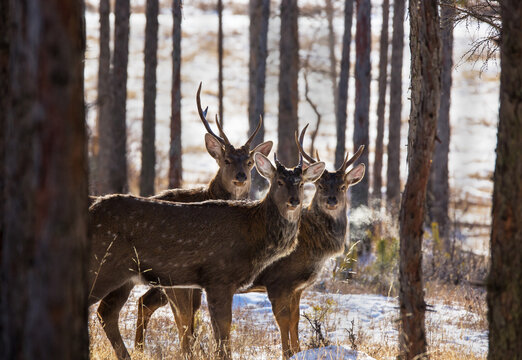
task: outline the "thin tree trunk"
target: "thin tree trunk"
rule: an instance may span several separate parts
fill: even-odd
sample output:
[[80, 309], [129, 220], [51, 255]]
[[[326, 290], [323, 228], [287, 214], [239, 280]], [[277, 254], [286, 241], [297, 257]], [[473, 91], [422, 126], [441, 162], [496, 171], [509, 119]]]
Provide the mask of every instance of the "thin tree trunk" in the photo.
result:
[[399, 338], [399, 350], [401, 359], [410, 359], [427, 358], [427, 346], [425, 330], [425, 308], [422, 269], [422, 245], [426, 192], [436, 132], [440, 98], [440, 46], [438, 0], [410, 0], [409, 9], [410, 21], [411, 77], [411, 108], [408, 141], [408, 177], [401, 203], [400, 216], [400, 292], [399, 296], [401, 323]]
[[129, 32], [130, 4], [129, 0], [116, 0], [115, 5], [114, 53], [113, 57], [112, 78], [111, 76], [113, 98], [111, 119], [112, 135], [112, 140], [111, 162], [109, 165], [109, 188], [111, 193], [126, 193], [128, 190], [127, 173], [126, 152], [126, 112], [127, 78], [128, 52]]
[[328, 41], [329, 55], [330, 67], [329, 71], [332, 84], [332, 91], [334, 103], [334, 109], [337, 109], [338, 97], [338, 93], [336, 88], [337, 84], [337, 63], [335, 53], [336, 40], [335, 36], [334, 23], [334, 8], [332, 0], [326, 0], [325, 12], [326, 12], [328, 27]]
[[489, 350], [488, 359], [519, 359], [522, 353], [522, 203], [522, 168], [521, 164], [522, 154], [522, 67], [520, 63], [520, 56], [522, 49], [522, 3], [516, 0], [506, 0], [501, 2], [502, 36], [500, 48], [501, 73], [500, 80], [500, 105], [494, 181], [491, 243], [491, 263], [487, 286], [488, 319], [489, 327]]
[[94, 183], [94, 189], [97, 194], [104, 194], [111, 193], [109, 168], [111, 160], [111, 153], [113, 145], [112, 124], [112, 117], [111, 113], [112, 105], [111, 82], [110, 61], [111, 63], [110, 36], [110, 24], [109, 20], [110, 10], [110, 0], [100, 0], [99, 7], [99, 20], [100, 24], [99, 37], [100, 53], [99, 57], [98, 80], [98, 117], [97, 124], [98, 150], [94, 145], [96, 160], [95, 178], [90, 181]]
[[182, 181], [182, 155], [181, 132], [181, 79], [180, 75], [181, 65], [181, 32], [182, 10], [182, 0], [173, 0], [172, 10], [173, 14], [173, 51], [172, 60], [173, 66], [171, 100], [171, 139], [169, 155], [170, 164], [169, 173], [169, 188], [177, 188], [181, 187]]
[[353, 4], [354, 0], [345, 0], [344, 19], [344, 29], [342, 51], [341, 66], [338, 89], [338, 100], [336, 110], [336, 135], [337, 137], [335, 155], [335, 167], [339, 168], [344, 160], [345, 154], [346, 129], [347, 109], [348, 89], [350, 62], [350, 51], [352, 38], [351, 34], [353, 15]]
[[223, 114], [223, 5], [222, 0], [218, 0], [217, 8], [218, 16], [218, 82], [219, 118], [223, 124], [224, 119]]
[[431, 222], [438, 223], [439, 235], [445, 250], [448, 255], [451, 251], [451, 245], [449, 237], [449, 226], [450, 224], [448, 212], [449, 202], [449, 185], [448, 162], [450, 142], [450, 110], [452, 78], [453, 62], [452, 58], [453, 54], [453, 31], [455, 12], [453, 0], [441, 0], [441, 32], [442, 48], [441, 57], [442, 61], [441, 78], [441, 94], [439, 116], [437, 124], [437, 130], [438, 136], [441, 142], [435, 146], [434, 154], [430, 177], [428, 197], [428, 209]]
[[393, 26], [392, 47], [390, 75], [390, 100], [388, 141], [387, 156], [388, 154], [387, 167], [387, 181], [386, 190], [387, 204], [393, 215], [397, 215], [399, 210], [400, 194], [400, 151], [401, 129], [402, 93], [402, 70], [403, 64], [404, 30], [405, 0], [394, 0]]
[[[249, 133], [252, 133], [255, 129], [259, 120], [259, 116], [264, 116], [264, 104], [266, 69], [267, 47], [267, 39], [270, 9], [270, 0], [250, 0], [249, 6], [250, 28], [249, 26], [250, 42], [249, 69], [249, 103], [248, 107], [249, 117]], [[268, 182], [253, 169], [252, 175], [251, 197], [254, 198], [256, 194], [267, 186]], [[252, 143], [253, 148], [264, 141], [264, 123]]]
[[383, 0], [382, 9], [382, 26], [380, 38], [380, 47], [378, 89], [377, 120], [377, 132], [375, 150], [375, 157], [373, 167], [373, 197], [379, 202], [375, 205], [380, 208], [382, 180], [383, 143], [384, 129], [384, 121], [386, 97], [387, 81], [388, 53], [388, 32], [389, 10], [389, 0]]
[[278, 88], [279, 96], [278, 148], [277, 153], [280, 160], [287, 166], [292, 166], [297, 164], [298, 158], [298, 152], [297, 147], [294, 142], [294, 133], [298, 126], [298, 103], [299, 99], [298, 88], [299, 58], [298, 27], [298, 7], [297, 0], [281, 0], [281, 7], [280, 71]]
[[85, 359], [89, 357], [86, 272], [87, 234], [87, 155], [83, 82], [85, 37], [82, 1], [70, 1], [66, 4], [57, 0], [10, 0], [10, 9], [12, 37], [9, 70], [10, 98], [6, 128], [6, 194], [1, 287], [3, 332], [2, 359]]
[[159, 5], [158, 0], [147, 0], [146, 17], [145, 42], [144, 58], [145, 62], [144, 83], [144, 99], [142, 133], [142, 162], [140, 180], [140, 196], [149, 196], [154, 194], [155, 166], [155, 133], [156, 113], [155, 109], [156, 101], [156, 77], [157, 57], [158, 35], [158, 19]]

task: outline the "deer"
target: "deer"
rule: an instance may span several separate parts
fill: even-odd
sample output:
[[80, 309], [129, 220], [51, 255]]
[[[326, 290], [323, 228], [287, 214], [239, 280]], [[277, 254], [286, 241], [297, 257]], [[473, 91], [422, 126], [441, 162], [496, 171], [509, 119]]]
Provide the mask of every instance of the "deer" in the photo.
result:
[[259, 273], [267, 266], [292, 252], [297, 245], [297, 237], [301, 216], [304, 183], [316, 181], [324, 171], [325, 162], [317, 162], [304, 169], [302, 154], [296, 167], [288, 168], [281, 164], [274, 153], [275, 168], [265, 155], [258, 152], [253, 155], [257, 171], [270, 182], [269, 189], [263, 199], [256, 201], [233, 201], [215, 200], [193, 203], [178, 203], [129, 195], [108, 195], [97, 200], [89, 209], [89, 230], [91, 245], [89, 256], [88, 282], [90, 287], [88, 300], [89, 306], [101, 300], [97, 311], [105, 332], [118, 358], [128, 360], [130, 356], [123, 342], [118, 326], [119, 313], [136, 283], [160, 287], [205, 289], [215, 341], [218, 345], [218, 357], [231, 360], [231, 349], [229, 340], [232, 315], [232, 297], [238, 290], [248, 287]]
[[[216, 161], [219, 167], [218, 172], [206, 187], [191, 189], [170, 189], [151, 197], [153, 199], [187, 203], [211, 200], [239, 200], [247, 198], [251, 187], [251, 171], [254, 163], [253, 158], [255, 153], [259, 152], [268, 157], [273, 145], [272, 140], [261, 143], [250, 151], [251, 144], [262, 125], [261, 115], [256, 128], [243, 146], [237, 148], [232, 145], [225, 133], [221, 123], [216, 115], [216, 122], [221, 136], [216, 135], [212, 130], [206, 117], [208, 108], [203, 110], [201, 104], [200, 96], [202, 83], [200, 83], [196, 96], [196, 103], [200, 119], [207, 130], [205, 137], [205, 144], [208, 152]], [[192, 311], [197, 311], [201, 304], [201, 289], [177, 289], [171, 288], [161, 289], [154, 286], [138, 299], [138, 312], [135, 341], [135, 348], [143, 351], [145, 331], [152, 315], [159, 307], [169, 304], [174, 315], [178, 330], [181, 347], [186, 354], [189, 350], [193, 341], [194, 324]]]

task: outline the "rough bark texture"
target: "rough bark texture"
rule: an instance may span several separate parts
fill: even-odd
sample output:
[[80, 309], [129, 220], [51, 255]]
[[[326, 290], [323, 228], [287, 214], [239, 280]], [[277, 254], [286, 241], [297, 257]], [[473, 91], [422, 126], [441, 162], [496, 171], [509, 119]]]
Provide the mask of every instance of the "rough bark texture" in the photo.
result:
[[384, 121], [386, 97], [387, 81], [388, 53], [388, 38], [389, 0], [383, 0], [382, 9], [382, 26], [380, 38], [380, 45], [378, 91], [377, 118], [377, 132], [375, 148], [375, 157], [373, 167], [373, 197], [378, 200], [378, 205], [380, 208], [382, 180], [383, 139], [384, 131]]
[[500, 107], [494, 180], [491, 241], [490, 245], [491, 257], [491, 264], [488, 282], [488, 292], [489, 352], [488, 359], [520, 359], [522, 352], [522, 185], [522, 69], [520, 61], [522, 50], [522, 3], [516, 0], [504, 0], [501, 9], [502, 25], [500, 93]]
[[111, 129], [112, 136], [111, 143], [110, 163], [108, 164], [109, 180], [108, 192], [113, 193], [125, 193], [128, 191], [126, 154], [126, 112], [127, 78], [128, 52], [129, 34], [130, 0], [116, 0], [115, 5], [114, 53], [111, 82], [112, 100]]
[[112, 103], [110, 62], [111, 62], [110, 39], [110, 24], [109, 20], [110, 10], [110, 0], [100, 0], [99, 9], [100, 34], [99, 39], [100, 50], [98, 74], [98, 115], [97, 126], [98, 150], [94, 146], [94, 151], [96, 155], [96, 161], [95, 178], [90, 181], [94, 183], [94, 189], [97, 194], [105, 194], [111, 192], [109, 177], [110, 175], [108, 170], [110, 166], [111, 156], [111, 151], [113, 144], [113, 138], [111, 125], [112, 119], [111, 115]]
[[351, 34], [353, 15], [353, 4], [354, 0], [345, 0], [344, 19], [344, 29], [342, 50], [341, 65], [338, 89], [338, 100], [336, 110], [336, 134], [337, 138], [335, 154], [335, 167], [338, 168], [342, 165], [345, 155], [346, 129], [347, 110], [348, 88], [350, 61]]
[[144, 101], [142, 131], [142, 149], [140, 183], [140, 196], [149, 196], [154, 194], [155, 166], [155, 133], [156, 113], [155, 109], [156, 101], [156, 76], [157, 58], [158, 36], [158, 15], [159, 7], [158, 0], [147, 0], [146, 11], [145, 45], [144, 56], [145, 65], [144, 80]]
[[181, 132], [181, 79], [180, 75], [181, 63], [181, 32], [182, 10], [182, 0], [173, 0], [172, 10], [173, 14], [173, 47], [172, 60], [173, 68], [171, 98], [171, 138], [169, 156], [170, 163], [169, 172], [169, 188], [175, 188], [181, 187], [182, 181], [182, 155]]
[[[369, 141], [369, 115], [370, 93], [371, 71], [370, 53], [371, 47], [371, 5], [370, 0], [356, 0], [357, 18], [355, 42], [356, 42], [355, 86], [355, 103], [354, 126], [353, 139], [354, 149], [358, 149], [359, 145], [364, 145], [368, 149]], [[365, 163], [367, 171], [366, 175], [357, 187], [351, 188], [352, 196], [352, 207], [355, 208], [362, 205], [368, 205], [369, 179], [368, 168], [368, 155], [369, 151], [366, 150], [356, 163]]]
[[390, 100], [388, 142], [387, 153], [388, 157], [387, 162], [387, 180], [386, 191], [387, 205], [394, 215], [398, 213], [400, 200], [400, 149], [401, 127], [402, 95], [402, 70], [403, 64], [404, 30], [405, 0], [394, 0], [392, 47], [390, 74]]
[[4, 310], [1, 319], [3, 324], [1, 357], [7, 359], [88, 359], [87, 296], [86, 276], [87, 232], [87, 159], [83, 80], [85, 39], [82, 1], [36, 0], [11, 0], [10, 7], [12, 38], [9, 65], [10, 99], [6, 128], [6, 183], [5, 224], [2, 254], [2, 305]]
[[[249, 135], [253, 132], [257, 126], [260, 115], [264, 117], [264, 103], [265, 89], [268, 27], [270, 11], [270, 0], [250, 0], [249, 7], [250, 25], [249, 29], [250, 39], [249, 72], [249, 103], [248, 107], [249, 117]], [[268, 182], [253, 169], [252, 172], [252, 179], [251, 194], [253, 195], [268, 186]], [[264, 123], [252, 143], [252, 148], [263, 142], [264, 138]]]
[[297, 0], [281, 0], [280, 57], [280, 69], [278, 89], [279, 95], [278, 145], [277, 152], [278, 158], [287, 166], [293, 166], [297, 164], [298, 158], [298, 152], [297, 147], [294, 142], [294, 133], [298, 127], [298, 102], [299, 98], [298, 89], [299, 57], [298, 28], [298, 7]]
[[455, 9], [453, 8], [454, 0], [441, 0], [441, 36], [442, 46], [441, 59], [442, 63], [441, 76], [441, 94], [439, 114], [437, 125], [437, 130], [438, 138], [442, 141], [435, 145], [433, 160], [428, 188], [428, 208], [430, 221], [438, 224], [440, 238], [442, 242], [445, 252], [449, 254], [451, 251], [451, 245], [449, 237], [449, 226], [450, 224], [448, 212], [449, 196], [449, 185], [448, 162], [450, 143], [450, 112], [451, 94], [453, 62], [452, 58], [453, 54], [453, 30], [455, 13]]
[[223, 110], [223, 5], [222, 0], [218, 0], [217, 4], [218, 20], [218, 84], [219, 116], [223, 124], [224, 119]]
[[334, 8], [332, 0], [326, 0], [325, 5], [325, 10], [327, 19], [328, 27], [328, 40], [329, 58], [330, 64], [329, 71], [332, 84], [332, 92], [334, 103], [334, 109], [336, 109], [338, 100], [337, 99], [338, 95], [336, 87], [337, 85], [337, 63], [335, 53], [336, 40], [335, 36], [334, 23]]
[[411, 108], [408, 141], [408, 176], [401, 203], [400, 216], [400, 292], [399, 296], [401, 323], [399, 338], [399, 350], [401, 359], [412, 359], [427, 358], [427, 347], [425, 329], [425, 308], [422, 272], [422, 242], [426, 192], [436, 133], [440, 96], [440, 45], [438, 0], [409, 0], [411, 67]]

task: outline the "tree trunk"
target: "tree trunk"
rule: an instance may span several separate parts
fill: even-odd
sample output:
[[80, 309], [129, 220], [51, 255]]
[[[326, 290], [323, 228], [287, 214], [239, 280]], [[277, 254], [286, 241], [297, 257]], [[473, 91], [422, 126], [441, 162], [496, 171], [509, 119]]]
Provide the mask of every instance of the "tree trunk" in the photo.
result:
[[450, 142], [450, 111], [453, 59], [453, 31], [455, 12], [453, 0], [443, 0], [441, 3], [441, 34], [442, 46], [441, 59], [442, 63], [441, 76], [441, 94], [439, 116], [437, 124], [437, 130], [438, 136], [441, 142], [435, 146], [434, 155], [428, 187], [430, 189], [428, 193], [428, 208], [430, 220], [438, 224], [439, 236], [444, 247], [444, 250], [448, 255], [451, 251], [451, 245], [449, 237], [449, 226], [450, 224], [448, 212], [449, 196], [448, 162]]
[[96, 133], [98, 138], [98, 150], [94, 144], [94, 150], [96, 161], [95, 178], [90, 181], [94, 183], [94, 189], [97, 194], [105, 194], [113, 192], [110, 186], [110, 174], [109, 169], [111, 165], [111, 154], [113, 146], [112, 124], [112, 117], [111, 113], [112, 105], [111, 82], [110, 61], [111, 63], [110, 36], [110, 24], [109, 20], [110, 10], [110, 0], [100, 0], [99, 7], [99, 16], [100, 28], [99, 41], [100, 47], [98, 77], [98, 116]]
[[427, 347], [425, 329], [425, 308], [422, 272], [422, 245], [426, 192], [436, 132], [440, 98], [440, 46], [438, 0], [409, 0], [411, 66], [411, 108], [408, 141], [408, 176], [401, 203], [400, 214], [400, 292], [399, 296], [401, 323], [399, 338], [399, 350], [401, 359], [410, 359], [427, 358]]
[[342, 51], [341, 66], [338, 89], [338, 100], [336, 110], [336, 134], [337, 138], [335, 154], [335, 167], [338, 168], [342, 165], [345, 155], [346, 127], [347, 109], [348, 89], [350, 62], [351, 34], [353, 15], [353, 4], [354, 0], [345, 0], [344, 19], [344, 29]]
[[332, 0], [326, 0], [325, 12], [326, 12], [328, 27], [328, 41], [329, 55], [330, 67], [329, 71], [332, 84], [332, 92], [334, 103], [334, 109], [337, 109], [337, 99], [338, 95], [336, 87], [337, 85], [337, 63], [335, 53], [335, 49], [336, 43], [334, 25], [334, 8]]
[[373, 197], [379, 202], [375, 205], [380, 209], [382, 181], [383, 138], [384, 132], [384, 121], [386, 97], [387, 81], [388, 51], [388, 31], [389, 9], [389, 0], [383, 0], [382, 9], [382, 26], [380, 38], [380, 45], [378, 91], [377, 118], [377, 132], [375, 150], [375, 157], [373, 167]]
[[11, 29], [12, 35], [9, 69], [10, 97], [6, 128], [6, 195], [2, 260], [2, 314], [3, 330], [2, 359], [89, 359], [86, 268], [87, 240], [87, 155], [83, 82], [85, 37], [82, 0], [65, 2], [57, 0], [10, 0]]
[[219, 117], [223, 125], [224, 120], [223, 113], [223, 5], [222, 0], [218, 0], [217, 6], [218, 18], [218, 83]]
[[298, 152], [297, 147], [294, 142], [294, 133], [298, 127], [298, 103], [299, 99], [298, 88], [299, 58], [298, 27], [298, 7], [297, 0], [281, 0], [281, 7], [280, 71], [278, 88], [279, 96], [278, 148], [277, 151], [278, 158], [287, 166], [293, 166], [297, 164], [298, 160]]
[[142, 133], [142, 158], [140, 181], [140, 196], [150, 196], [154, 194], [155, 166], [155, 133], [156, 113], [155, 109], [156, 103], [156, 78], [157, 56], [158, 34], [158, 15], [159, 7], [158, 0], [147, 0], [144, 59], [145, 63], [144, 82], [144, 99]]
[[[249, 103], [248, 107], [249, 117], [249, 133], [251, 134], [255, 129], [259, 120], [259, 116], [264, 116], [264, 104], [266, 69], [267, 47], [267, 39], [270, 9], [270, 0], [250, 0], [249, 6], [250, 28], [249, 26], [250, 42], [249, 67]], [[254, 198], [258, 192], [267, 187], [268, 182], [253, 169], [252, 175], [251, 198]], [[251, 144], [254, 147], [263, 142], [264, 138], [264, 123]]]
[[111, 126], [112, 131], [110, 164], [108, 168], [109, 174], [109, 192], [114, 193], [126, 193], [128, 190], [127, 173], [126, 152], [126, 112], [127, 78], [128, 52], [129, 32], [130, 5], [129, 0], [116, 0], [115, 5], [114, 51], [111, 83], [112, 81], [112, 103]]
[[489, 350], [488, 359], [519, 359], [522, 353], [522, 273], [522, 168], [521, 164], [522, 154], [522, 67], [520, 63], [520, 55], [522, 51], [522, 3], [515, 0], [504, 0], [501, 7], [502, 29], [502, 38], [500, 48], [501, 74], [500, 79], [500, 99], [499, 122], [496, 151], [497, 155], [494, 177], [491, 246], [491, 262], [487, 292], [489, 332]]
[[172, 61], [173, 65], [171, 99], [171, 139], [169, 155], [170, 164], [169, 173], [169, 188], [177, 188], [181, 187], [182, 181], [182, 155], [181, 132], [181, 79], [180, 75], [181, 63], [181, 32], [182, 10], [182, 0], [173, 0], [172, 10], [173, 14], [173, 46]]
[[388, 155], [387, 170], [387, 181], [386, 190], [387, 204], [393, 215], [397, 216], [399, 210], [400, 196], [400, 151], [401, 129], [402, 93], [402, 70], [403, 64], [404, 30], [405, 0], [394, 0], [393, 26], [392, 45], [390, 76], [390, 100], [388, 142], [387, 155]]

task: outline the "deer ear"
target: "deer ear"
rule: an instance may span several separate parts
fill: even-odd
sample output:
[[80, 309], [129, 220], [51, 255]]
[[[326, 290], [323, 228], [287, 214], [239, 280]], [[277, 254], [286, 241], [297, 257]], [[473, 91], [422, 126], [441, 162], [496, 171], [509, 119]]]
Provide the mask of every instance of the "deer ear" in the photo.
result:
[[363, 178], [365, 174], [365, 164], [361, 163], [351, 170], [345, 175], [345, 183], [349, 186], [355, 185], [356, 184], [360, 182]]
[[255, 147], [250, 153], [252, 156], [257, 152], [259, 152], [266, 156], [268, 156], [273, 146], [273, 142], [271, 141], [268, 141], [264, 142]]
[[261, 153], [258, 152], [254, 154], [254, 158], [255, 164], [257, 170], [260, 174], [261, 175], [269, 180], [271, 180], [275, 174], [276, 169], [274, 167], [266, 156]]
[[224, 155], [224, 152], [222, 144], [218, 141], [216, 137], [206, 132], [205, 137], [205, 144], [208, 152], [212, 157], [218, 161], [222, 159]]
[[306, 182], [313, 182], [317, 180], [323, 173], [325, 169], [325, 163], [323, 162], [317, 162], [313, 164], [312, 164], [307, 168], [304, 170], [303, 175], [303, 180]]

